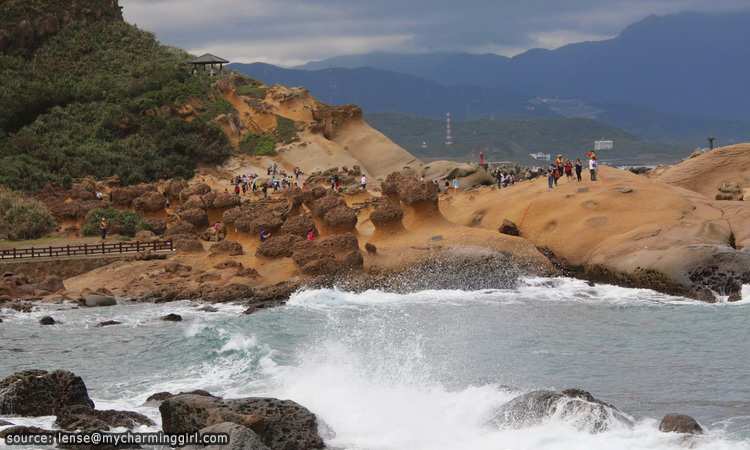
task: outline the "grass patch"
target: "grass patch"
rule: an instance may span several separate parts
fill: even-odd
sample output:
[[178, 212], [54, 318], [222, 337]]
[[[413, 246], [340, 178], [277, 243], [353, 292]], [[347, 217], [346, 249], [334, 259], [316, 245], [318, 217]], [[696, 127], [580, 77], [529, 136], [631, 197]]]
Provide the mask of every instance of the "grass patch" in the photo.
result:
[[240, 148], [248, 154], [261, 156], [266, 155], [271, 155], [275, 154], [276, 139], [272, 136], [266, 135], [261, 135], [250, 132], [247, 132], [240, 140]]

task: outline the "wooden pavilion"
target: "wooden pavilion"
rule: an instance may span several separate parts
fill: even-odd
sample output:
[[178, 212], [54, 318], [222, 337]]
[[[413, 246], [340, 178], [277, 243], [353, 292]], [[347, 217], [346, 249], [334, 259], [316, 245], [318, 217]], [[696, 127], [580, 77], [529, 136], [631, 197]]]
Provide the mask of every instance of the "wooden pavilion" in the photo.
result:
[[[229, 63], [229, 61], [208, 53], [187, 62], [193, 66], [192, 73], [195, 74], [199, 73], [199, 70], [204, 73], [208, 73], [209, 76], [214, 76], [218, 74], [223, 74], [223, 65]], [[216, 70], [218, 65], [218, 71]]]

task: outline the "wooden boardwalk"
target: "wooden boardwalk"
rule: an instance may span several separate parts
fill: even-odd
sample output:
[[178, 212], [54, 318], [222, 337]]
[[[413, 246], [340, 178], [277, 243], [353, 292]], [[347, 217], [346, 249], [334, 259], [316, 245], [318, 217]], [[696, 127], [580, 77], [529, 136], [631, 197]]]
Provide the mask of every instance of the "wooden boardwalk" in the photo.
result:
[[165, 241], [143, 242], [116, 242], [108, 243], [72, 245], [19, 248], [6, 249], [0, 250], [0, 261], [14, 261], [36, 259], [66, 259], [78, 257], [87, 257], [104, 255], [115, 256], [122, 254], [136, 253], [148, 250], [155, 252], [165, 251], [170, 252], [174, 251], [173, 243], [170, 239]]

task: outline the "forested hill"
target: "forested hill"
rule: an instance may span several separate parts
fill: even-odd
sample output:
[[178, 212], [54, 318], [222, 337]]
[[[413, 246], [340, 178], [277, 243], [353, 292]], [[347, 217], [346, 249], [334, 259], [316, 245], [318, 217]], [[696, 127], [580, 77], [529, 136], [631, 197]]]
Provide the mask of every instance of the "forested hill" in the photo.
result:
[[[49, 182], [69, 183], [74, 178], [89, 176], [101, 178], [118, 174], [125, 185], [171, 177], [190, 177], [197, 164], [220, 161], [229, 155], [232, 149], [222, 131], [210, 120], [233, 109], [210, 85], [211, 80], [190, 75], [187, 63], [191, 56], [179, 49], [160, 45], [152, 34], [122, 21], [117, 0], [83, 1], [58, 0], [36, 1], [4, 0], [0, 5], [0, 176], [0, 184], [16, 189], [36, 189]], [[26, 40], [8, 40], [8, 29], [28, 31]]]

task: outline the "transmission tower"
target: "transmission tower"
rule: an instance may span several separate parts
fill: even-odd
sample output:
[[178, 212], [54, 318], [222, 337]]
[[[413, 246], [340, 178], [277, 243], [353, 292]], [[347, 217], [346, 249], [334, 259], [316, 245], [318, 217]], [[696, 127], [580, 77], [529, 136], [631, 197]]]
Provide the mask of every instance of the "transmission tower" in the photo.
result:
[[447, 113], [446, 114], [446, 136], [445, 145], [448, 146], [452, 145], [451, 127], [450, 120], [450, 112], [449, 112]]

